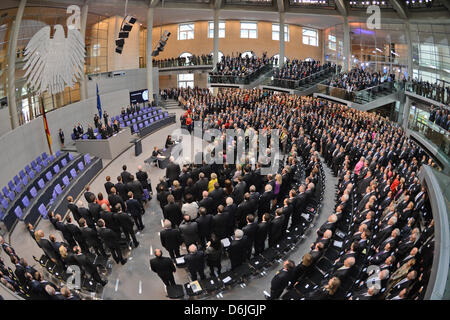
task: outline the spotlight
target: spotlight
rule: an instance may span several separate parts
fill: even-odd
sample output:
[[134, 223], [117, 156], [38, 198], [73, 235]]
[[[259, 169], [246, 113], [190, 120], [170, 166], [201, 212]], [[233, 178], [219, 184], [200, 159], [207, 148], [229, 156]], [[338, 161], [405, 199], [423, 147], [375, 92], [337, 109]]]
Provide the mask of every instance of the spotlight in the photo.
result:
[[124, 47], [122, 46], [124, 46], [125, 40], [123, 39], [116, 39], [115, 44], [116, 42], [116, 46]]
[[132, 25], [128, 24], [124, 24], [122, 28], [122, 31], [127, 31], [127, 32], [131, 31], [132, 27]]
[[119, 32], [119, 38], [121, 39], [128, 38], [129, 34], [129, 32]]
[[116, 47], [115, 52], [119, 54], [121, 54], [123, 49], [123, 47]]
[[137, 20], [135, 17], [131, 16], [129, 16], [129, 20], [127, 21], [131, 24], [134, 24]]

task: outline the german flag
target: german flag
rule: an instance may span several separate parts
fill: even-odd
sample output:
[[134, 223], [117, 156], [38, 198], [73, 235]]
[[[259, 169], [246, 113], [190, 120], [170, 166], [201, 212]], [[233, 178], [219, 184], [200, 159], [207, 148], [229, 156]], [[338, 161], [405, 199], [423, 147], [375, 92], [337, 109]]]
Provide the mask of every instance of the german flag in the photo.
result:
[[41, 108], [43, 120], [44, 126], [44, 130], [46, 134], [48, 144], [50, 155], [52, 155], [52, 151], [51, 144], [52, 146], [52, 141], [50, 133], [46, 116], [46, 112], [44, 106], [44, 102], [42, 98], [41, 99]]

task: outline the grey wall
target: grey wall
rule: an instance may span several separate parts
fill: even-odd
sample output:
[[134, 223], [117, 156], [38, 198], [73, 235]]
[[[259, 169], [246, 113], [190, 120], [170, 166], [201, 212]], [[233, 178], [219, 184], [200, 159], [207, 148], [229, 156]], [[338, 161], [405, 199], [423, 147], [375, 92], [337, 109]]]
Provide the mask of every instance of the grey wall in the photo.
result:
[[[0, 137], [0, 149], [2, 153], [0, 157], [0, 189], [31, 161], [44, 152], [49, 153], [47, 142], [44, 131], [42, 116], [7, 133]], [[65, 134], [66, 144], [71, 143], [71, 135], [74, 124], [80, 122], [86, 130], [88, 123], [93, 124], [93, 117], [97, 110], [97, 101], [96, 96], [80, 102], [74, 103], [47, 113], [47, 118], [50, 131], [52, 138], [52, 151], [55, 152], [61, 148], [58, 133], [59, 128], [62, 128]], [[129, 104], [129, 90], [120, 90], [101, 95], [102, 110], [107, 111], [110, 116], [119, 114], [122, 107]]]
[[9, 110], [8, 107], [5, 107], [0, 109], [0, 136], [10, 131], [11, 130], [11, 126]]
[[[134, 91], [147, 88], [146, 75], [146, 67], [141, 69], [134, 69], [130, 70], [114, 71], [117, 73], [125, 73], [122, 75], [114, 76], [110, 78], [104, 75], [100, 77], [95, 77], [87, 82], [88, 97], [96, 97], [96, 84], [98, 84], [99, 92], [101, 94], [117, 91], [118, 90], [127, 89], [130, 91]], [[153, 84], [154, 92], [158, 92], [159, 84], [159, 79], [158, 68], [153, 68]]]

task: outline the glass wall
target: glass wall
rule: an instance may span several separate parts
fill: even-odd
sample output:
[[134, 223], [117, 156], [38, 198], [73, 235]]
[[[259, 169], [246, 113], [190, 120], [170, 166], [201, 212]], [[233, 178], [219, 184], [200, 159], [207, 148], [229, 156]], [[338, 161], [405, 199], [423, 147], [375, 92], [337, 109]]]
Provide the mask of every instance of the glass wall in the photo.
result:
[[384, 73], [391, 73], [395, 74], [397, 79], [408, 75], [407, 69], [408, 49], [404, 24], [382, 24], [382, 29], [377, 29], [373, 30], [367, 29], [365, 23], [350, 23], [351, 53], [352, 51], [352, 67], [360, 67], [367, 68], [371, 71], [378, 71]]
[[344, 38], [343, 25], [341, 24], [329, 28], [324, 30], [323, 34], [324, 36], [324, 41], [323, 46], [324, 50], [325, 62], [331, 62], [343, 66], [344, 64]]
[[413, 58], [413, 62], [414, 76], [425, 81], [429, 81], [433, 83], [437, 80], [450, 81], [450, 50], [449, 46], [450, 42], [450, 24], [445, 25], [423, 24], [410, 24]]
[[10, 35], [10, 30], [13, 19], [16, 9], [12, 10], [9, 10], [9, 12], [3, 12], [0, 18], [0, 109], [7, 106], [7, 77], [8, 69], [7, 71], [8, 57], [8, 43]]

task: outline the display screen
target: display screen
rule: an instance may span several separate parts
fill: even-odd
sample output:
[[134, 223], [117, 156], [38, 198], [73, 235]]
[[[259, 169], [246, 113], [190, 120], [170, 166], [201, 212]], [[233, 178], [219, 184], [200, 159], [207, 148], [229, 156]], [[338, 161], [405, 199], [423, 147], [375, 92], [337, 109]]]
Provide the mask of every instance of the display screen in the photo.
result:
[[139, 103], [147, 102], [148, 100], [148, 89], [143, 89], [141, 90], [130, 92], [130, 104]]

